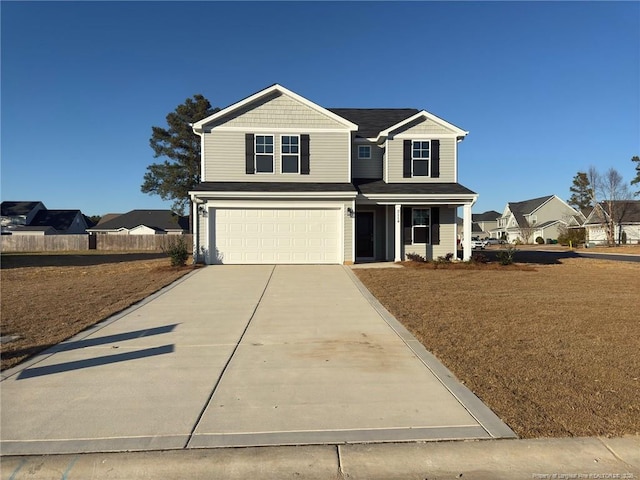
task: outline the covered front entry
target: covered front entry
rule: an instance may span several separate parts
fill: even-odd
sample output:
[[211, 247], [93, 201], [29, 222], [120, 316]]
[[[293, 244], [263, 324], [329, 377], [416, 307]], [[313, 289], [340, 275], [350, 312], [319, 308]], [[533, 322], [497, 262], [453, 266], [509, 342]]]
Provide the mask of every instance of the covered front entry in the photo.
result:
[[375, 258], [374, 242], [375, 233], [374, 228], [374, 211], [363, 211], [356, 213], [356, 260], [372, 260]]
[[320, 208], [211, 208], [208, 213], [210, 229], [210, 246], [213, 257], [211, 263], [238, 264], [332, 264], [341, 263], [340, 254], [342, 249], [340, 219], [340, 209]]

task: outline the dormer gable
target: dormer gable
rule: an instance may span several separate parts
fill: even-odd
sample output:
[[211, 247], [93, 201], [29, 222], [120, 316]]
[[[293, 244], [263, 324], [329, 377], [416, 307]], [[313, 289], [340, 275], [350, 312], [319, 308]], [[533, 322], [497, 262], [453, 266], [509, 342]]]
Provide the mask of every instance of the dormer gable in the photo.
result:
[[432, 134], [441, 138], [454, 137], [459, 141], [463, 140], [469, 132], [465, 131], [454, 125], [424, 110], [422, 110], [407, 118], [379, 132], [376, 141], [381, 143], [386, 138], [404, 134], [412, 134], [416, 133], [425, 134]]

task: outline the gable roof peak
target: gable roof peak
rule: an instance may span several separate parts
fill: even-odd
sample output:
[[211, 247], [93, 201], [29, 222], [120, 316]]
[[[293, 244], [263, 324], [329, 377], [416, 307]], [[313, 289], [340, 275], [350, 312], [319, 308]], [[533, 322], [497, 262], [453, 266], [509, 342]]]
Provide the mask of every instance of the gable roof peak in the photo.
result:
[[346, 127], [352, 130], [357, 130], [357, 125], [321, 106], [309, 100], [277, 83], [276, 83], [222, 109], [206, 118], [194, 123], [192, 126], [194, 133], [199, 134], [203, 133], [205, 125], [225, 116], [252, 103], [276, 92], [286, 95], [296, 100], [310, 108], [317, 111], [342, 124]]

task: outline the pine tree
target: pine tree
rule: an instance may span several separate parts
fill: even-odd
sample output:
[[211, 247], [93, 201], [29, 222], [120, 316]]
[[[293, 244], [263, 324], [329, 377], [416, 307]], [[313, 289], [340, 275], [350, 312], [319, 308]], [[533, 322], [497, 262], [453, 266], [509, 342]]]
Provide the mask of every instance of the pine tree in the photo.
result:
[[[630, 182], [632, 186], [633, 185], [640, 184], [640, 157], [638, 156], [632, 156], [631, 161], [635, 163], [636, 177]], [[639, 196], [640, 194], [640, 190], [634, 192], [634, 196]]]
[[158, 195], [164, 200], [173, 200], [172, 210], [180, 214], [184, 214], [185, 208], [190, 204], [188, 192], [200, 182], [200, 152], [201, 148], [200, 137], [193, 133], [191, 124], [217, 112], [219, 108], [213, 109], [209, 101], [203, 95], [197, 94], [190, 98], [166, 116], [167, 128], [153, 126], [150, 141], [150, 145], [154, 152], [154, 157], [166, 157], [163, 163], [155, 163], [148, 166], [141, 187], [142, 192], [154, 195]]
[[586, 209], [594, 206], [593, 203], [594, 193], [593, 188], [586, 172], [578, 172], [574, 178], [573, 183], [569, 190], [572, 194], [567, 203], [579, 210]]

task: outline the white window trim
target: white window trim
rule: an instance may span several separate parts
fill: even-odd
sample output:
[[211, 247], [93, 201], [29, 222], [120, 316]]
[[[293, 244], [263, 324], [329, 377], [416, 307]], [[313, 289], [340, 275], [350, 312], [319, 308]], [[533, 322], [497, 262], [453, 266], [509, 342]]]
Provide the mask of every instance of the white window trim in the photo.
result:
[[[431, 221], [432, 223], [431, 207], [426, 207], [418, 206], [416, 207], [412, 207], [411, 211], [412, 227], [412, 245], [431, 245]], [[429, 221], [428, 225], [413, 225], [413, 210], [429, 210]], [[428, 242], [420, 243], [415, 242], [415, 226], [422, 227], [426, 227], [427, 229]]]
[[[411, 141], [411, 174], [412, 178], [431, 178], [431, 168], [432, 164], [431, 159], [432, 146], [431, 143], [432, 139], [419, 139], [413, 138]], [[429, 142], [429, 158], [413, 158], [414, 144], [416, 142]], [[428, 163], [427, 175], [414, 175], [414, 160], [426, 160]]]
[[[265, 134], [262, 133], [258, 134], [254, 134], [254, 173], [260, 175], [274, 175], [276, 172], [275, 164], [276, 156], [276, 150], [275, 135], [271, 134]], [[257, 155], [269, 155], [267, 154], [257, 152], [257, 140], [259, 136], [262, 137], [271, 137], [273, 140], [273, 153], [271, 154], [272, 158], [272, 172], [259, 172], [257, 169]]]
[[[280, 137], [279, 153], [280, 159], [280, 173], [284, 175], [301, 175], [301, 134], [281, 134]], [[282, 152], [283, 140], [282, 140], [284, 136], [289, 137], [298, 137], [298, 153], [294, 154], [288, 153], [286, 154]], [[297, 155], [297, 172], [283, 172], [283, 156], [290, 156]]]
[[[369, 160], [372, 158], [372, 154], [371, 145], [358, 145], [357, 148], [358, 159], [361, 160]], [[361, 156], [360, 153], [360, 148], [364, 148], [368, 150], [368, 156]]]

